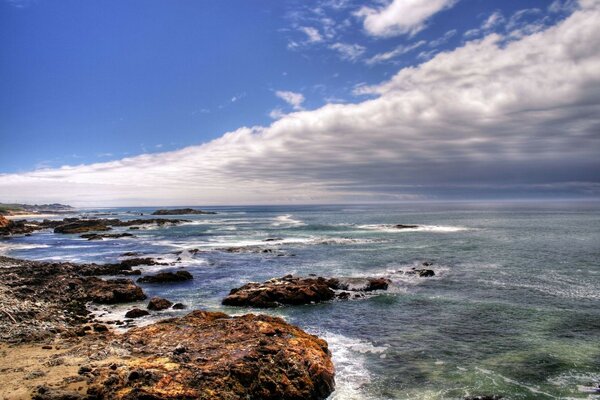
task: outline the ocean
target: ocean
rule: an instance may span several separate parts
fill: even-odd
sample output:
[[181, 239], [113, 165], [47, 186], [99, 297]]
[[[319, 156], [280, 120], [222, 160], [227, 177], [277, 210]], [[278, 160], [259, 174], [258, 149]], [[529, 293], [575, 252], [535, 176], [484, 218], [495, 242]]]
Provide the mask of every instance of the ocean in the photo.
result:
[[[259, 312], [278, 316], [328, 341], [336, 369], [336, 390], [330, 399], [461, 399], [467, 395], [498, 394], [507, 399], [600, 399], [594, 387], [600, 384], [600, 204], [588, 202], [458, 202], [376, 205], [205, 207], [219, 214], [175, 216], [192, 221], [177, 226], [143, 227], [139, 230], [116, 229], [131, 232], [137, 237], [93, 241], [46, 231], [0, 241], [0, 253], [24, 259], [88, 262], [115, 262], [124, 252], [138, 252], [175, 265], [141, 267], [146, 272], [184, 268], [193, 274], [195, 280], [178, 284], [140, 284], [146, 292], [197, 308], [236, 314]], [[385, 277], [393, 280], [389, 290], [360, 299], [264, 310], [224, 307], [220, 303], [230, 290], [250, 281], [263, 281], [288, 274], [333, 277]], [[82, 211], [85, 215], [124, 219], [143, 218], [157, 208], [113, 208]], [[98, 318], [113, 319], [132, 308], [132, 304], [97, 309]], [[402, 273], [429, 261], [436, 276], [424, 279]], [[148, 323], [156, 318], [186, 314], [186, 310], [160, 312], [139, 323]], [[418, 228], [396, 229], [395, 224], [417, 224]]]

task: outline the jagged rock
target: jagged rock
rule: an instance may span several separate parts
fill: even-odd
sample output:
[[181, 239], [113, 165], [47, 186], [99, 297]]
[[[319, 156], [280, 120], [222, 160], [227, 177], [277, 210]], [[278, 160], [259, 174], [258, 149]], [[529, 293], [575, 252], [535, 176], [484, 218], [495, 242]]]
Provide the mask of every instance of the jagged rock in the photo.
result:
[[158, 210], [153, 212], [152, 215], [186, 215], [199, 214], [206, 215], [217, 214], [216, 212], [212, 212], [208, 211], [198, 210], [190, 208], [185, 208], [181, 209], [166, 209]]
[[185, 271], [178, 271], [176, 272], [165, 272], [159, 273], [155, 275], [149, 275], [142, 277], [137, 280], [138, 283], [163, 283], [180, 282], [194, 279], [193, 277], [189, 272]]
[[223, 299], [222, 304], [232, 306], [248, 306], [262, 308], [270, 308], [285, 305], [298, 305], [323, 302], [336, 298], [349, 299], [349, 294], [343, 292], [336, 294], [335, 290], [362, 292], [387, 289], [390, 281], [384, 278], [334, 278], [312, 277], [305, 278], [288, 275], [281, 278], [275, 278], [263, 283], [252, 282], [231, 290], [228, 296]]
[[151, 298], [147, 307], [149, 310], [158, 311], [164, 310], [170, 308], [173, 304], [173, 303], [166, 299], [158, 297], [154, 297], [152, 298]]
[[295, 327], [278, 318], [252, 314], [231, 318], [227, 314], [195, 311], [183, 317], [165, 320], [148, 326], [132, 329], [120, 337], [121, 343], [134, 349], [125, 366], [116, 371], [104, 366], [98, 366], [90, 377], [88, 396], [95, 398], [122, 400], [163, 399], [261, 399], [318, 400], [327, 398], [334, 388], [334, 369], [326, 342]]
[[141, 288], [135, 285], [134, 281], [127, 279], [122, 279], [104, 280], [94, 277], [87, 278], [88, 293], [87, 297], [92, 301], [103, 304], [114, 304], [119, 303], [132, 302], [145, 299], [146, 297]]
[[133, 309], [129, 311], [125, 314], [125, 318], [139, 318], [151, 314], [147, 311], [142, 309], [136, 308]]

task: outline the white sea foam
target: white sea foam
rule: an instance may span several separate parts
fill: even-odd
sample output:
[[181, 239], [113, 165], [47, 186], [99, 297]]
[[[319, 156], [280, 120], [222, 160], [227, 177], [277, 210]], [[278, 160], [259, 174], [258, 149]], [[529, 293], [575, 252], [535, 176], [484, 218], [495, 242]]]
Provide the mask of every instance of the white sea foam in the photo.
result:
[[0, 242], [0, 254], [7, 254], [15, 250], [28, 250], [40, 248], [47, 248], [51, 246], [47, 244], [40, 244], [18, 243], [12, 243]]
[[414, 228], [398, 228], [393, 224], [366, 224], [364, 225], [359, 225], [357, 226], [359, 229], [390, 233], [400, 233], [421, 232], [444, 233], [450, 233], [464, 231], [469, 230], [469, 228], [461, 226], [452, 226], [430, 225], [418, 225]]
[[372, 376], [366, 365], [366, 358], [368, 354], [374, 354], [383, 358], [389, 346], [376, 346], [369, 342], [329, 332], [317, 333], [327, 341], [332, 354], [332, 358], [336, 371], [336, 389], [329, 398], [329, 400], [369, 400], [370, 398], [367, 394], [363, 392], [362, 387], [371, 382]]
[[296, 219], [293, 218], [291, 214], [288, 214], [284, 215], [276, 216], [275, 221], [270, 225], [275, 226], [301, 226], [306, 225], [303, 221]]

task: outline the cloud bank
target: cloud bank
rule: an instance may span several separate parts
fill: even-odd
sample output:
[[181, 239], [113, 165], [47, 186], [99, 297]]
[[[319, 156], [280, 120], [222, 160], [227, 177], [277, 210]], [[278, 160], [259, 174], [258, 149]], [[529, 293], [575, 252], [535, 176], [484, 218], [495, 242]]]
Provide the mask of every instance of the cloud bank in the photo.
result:
[[500, 193], [514, 190], [563, 191], [598, 196], [600, 189], [600, 0], [582, 0], [576, 12], [555, 26], [515, 39], [508, 35], [490, 34], [450, 52], [441, 53], [421, 65], [400, 70], [393, 78], [378, 85], [360, 88], [371, 98], [356, 104], [329, 104], [315, 110], [290, 113], [268, 126], [243, 127], [208, 143], [170, 152], [143, 155], [111, 162], [38, 170], [26, 173], [0, 175], [0, 192], [4, 201], [26, 200], [43, 202], [66, 201], [79, 205], [160, 204], [231, 204], [296, 203], [404, 199], [441, 196], [456, 193], [476, 195], [482, 191]]

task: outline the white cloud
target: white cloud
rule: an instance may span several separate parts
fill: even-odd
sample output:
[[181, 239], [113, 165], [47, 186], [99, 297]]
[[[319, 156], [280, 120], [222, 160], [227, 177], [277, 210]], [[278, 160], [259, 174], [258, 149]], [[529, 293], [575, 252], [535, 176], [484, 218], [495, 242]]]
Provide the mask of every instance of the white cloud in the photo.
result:
[[289, 91], [275, 91], [276, 96], [283, 100], [287, 103], [292, 106], [294, 110], [302, 110], [302, 104], [305, 100], [305, 97], [300, 93]]
[[269, 112], [269, 117], [273, 119], [279, 119], [285, 116], [286, 115], [283, 111], [283, 110], [279, 108], [276, 108]]
[[404, 34], [414, 34], [424, 29], [426, 22], [434, 15], [445, 9], [452, 7], [457, 2], [454, 0], [395, 0], [381, 8], [377, 9], [366, 7], [361, 8], [355, 15], [364, 18], [363, 26], [367, 33], [373, 36], [384, 37], [396, 36]]
[[437, 39], [430, 41], [428, 45], [431, 47], [436, 47], [440, 46], [444, 44], [449, 40], [456, 35], [457, 31], [456, 29], [453, 29], [448, 31], [443, 35]]
[[486, 30], [490, 30], [501, 24], [505, 21], [504, 17], [500, 11], [496, 11], [490, 15], [484, 22], [482, 25], [482, 29]]
[[365, 47], [357, 44], [353, 44], [341, 43], [340, 42], [329, 45], [330, 49], [337, 51], [342, 59], [350, 61], [357, 61], [363, 54], [366, 50]]
[[299, 30], [306, 34], [308, 42], [313, 43], [322, 41], [323, 39], [317, 28], [311, 27], [300, 27]]
[[370, 58], [365, 61], [367, 64], [371, 65], [388, 61], [402, 55], [414, 50], [426, 44], [428, 42], [422, 40], [409, 45], [401, 45], [390, 51], [382, 53], [377, 54]]
[[414, 198], [421, 195], [435, 196], [442, 192], [477, 193], [514, 190], [564, 190], [570, 192], [600, 194], [599, 130], [600, 126], [600, 1], [582, 0], [580, 9], [553, 27], [507, 43], [501, 35], [493, 34], [451, 51], [441, 53], [421, 65], [402, 69], [390, 80], [361, 90], [376, 97], [354, 104], [329, 104], [316, 110], [295, 112], [284, 116], [267, 126], [243, 127], [208, 143], [175, 151], [143, 155], [109, 162], [38, 170], [27, 173], [0, 175], [0, 190], [4, 201], [25, 200], [39, 202], [67, 201], [81, 205], [206, 204], [319, 203], [359, 199]]

